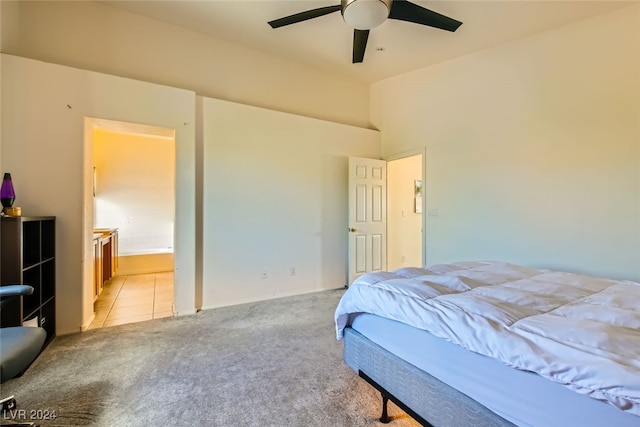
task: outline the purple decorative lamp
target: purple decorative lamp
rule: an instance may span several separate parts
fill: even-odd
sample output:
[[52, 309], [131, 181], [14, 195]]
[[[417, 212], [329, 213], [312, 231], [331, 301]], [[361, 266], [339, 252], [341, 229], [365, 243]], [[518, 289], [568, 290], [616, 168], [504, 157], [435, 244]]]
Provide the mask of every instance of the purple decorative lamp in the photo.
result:
[[10, 173], [4, 173], [4, 177], [0, 189], [0, 201], [3, 207], [3, 212], [9, 214], [11, 210], [13, 204], [15, 200], [15, 194]]

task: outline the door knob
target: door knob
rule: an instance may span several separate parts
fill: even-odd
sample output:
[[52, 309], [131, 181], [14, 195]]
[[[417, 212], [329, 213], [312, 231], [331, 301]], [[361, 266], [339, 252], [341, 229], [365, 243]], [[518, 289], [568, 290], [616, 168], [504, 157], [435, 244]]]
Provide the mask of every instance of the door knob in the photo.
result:
[[349, 227], [348, 230], [350, 232], [355, 232], [358, 230], [355, 228]]

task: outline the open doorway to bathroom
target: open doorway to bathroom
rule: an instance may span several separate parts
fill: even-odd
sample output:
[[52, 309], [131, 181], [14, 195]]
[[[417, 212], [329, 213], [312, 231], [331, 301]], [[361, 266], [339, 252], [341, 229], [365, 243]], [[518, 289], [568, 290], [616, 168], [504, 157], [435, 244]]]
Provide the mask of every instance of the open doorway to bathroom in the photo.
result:
[[[91, 131], [92, 163], [92, 236], [97, 255], [94, 259], [94, 318], [89, 327], [91, 329], [172, 316], [174, 296], [174, 253], [173, 249], [175, 213], [175, 138], [174, 130], [134, 124], [100, 120]], [[100, 246], [105, 238], [112, 248], [117, 245], [117, 253], [109, 263], [97, 259], [101, 254]]]

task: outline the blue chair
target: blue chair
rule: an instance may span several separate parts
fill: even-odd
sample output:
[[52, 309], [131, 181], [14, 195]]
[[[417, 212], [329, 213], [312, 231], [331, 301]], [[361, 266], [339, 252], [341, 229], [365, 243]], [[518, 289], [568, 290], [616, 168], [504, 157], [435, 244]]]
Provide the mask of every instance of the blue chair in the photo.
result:
[[[46, 333], [44, 329], [40, 327], [29, 327], [18, 326], [14, 327], [4, 327], [0, 328], [0, 384], [22, 374], [36, 358], [41, 350], [46, 338]], [[34, 291], [33, 287], [26, 285], [7, 285], [5, 286], [0, 286], [0, 310], [12, 299], [24, 295], [30, 295]], [[0, 400], [3, 414], [7, 411], [15, 409], [16, 403], [14, 395]]]

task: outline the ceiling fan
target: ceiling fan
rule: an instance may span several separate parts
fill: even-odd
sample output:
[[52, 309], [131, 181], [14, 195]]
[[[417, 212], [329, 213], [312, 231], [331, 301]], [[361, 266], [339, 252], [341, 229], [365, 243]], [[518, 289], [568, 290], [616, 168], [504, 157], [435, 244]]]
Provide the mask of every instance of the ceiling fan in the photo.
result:
[[352, 63], [359, 63], [363, 62], [365, 51], [370, 29], [378, 26], [384, 22], [387, 18], [411, 22], [453, 32], [463, 23], [422, 7], [407, 0], [341, 0], [341, 4], [313, 9], [281, 18], [268, 22], [273, 29], [326, 15], [340, 10], [344, 21], [354, 29], [353, 48], [353, 54]]

